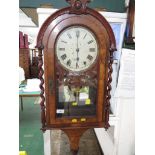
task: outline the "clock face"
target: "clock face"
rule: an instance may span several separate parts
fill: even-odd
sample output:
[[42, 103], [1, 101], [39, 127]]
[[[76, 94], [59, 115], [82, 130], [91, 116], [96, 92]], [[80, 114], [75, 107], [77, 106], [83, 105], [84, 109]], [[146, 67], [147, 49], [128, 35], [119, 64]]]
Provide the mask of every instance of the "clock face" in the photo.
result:
[[95, 61], [98, 55], [98, 46], [97, 41], [94, 34], [88, 29], [84, 27], [80, 26], [72, 26], [68, 28], [67, 28], [63, 31], [60, 34], [56, 42], [56, 48], [55, 46], [56, 51], [56, 55], [60, 64], [67, 69], [73, 71], [82, 71], [88, 69]]

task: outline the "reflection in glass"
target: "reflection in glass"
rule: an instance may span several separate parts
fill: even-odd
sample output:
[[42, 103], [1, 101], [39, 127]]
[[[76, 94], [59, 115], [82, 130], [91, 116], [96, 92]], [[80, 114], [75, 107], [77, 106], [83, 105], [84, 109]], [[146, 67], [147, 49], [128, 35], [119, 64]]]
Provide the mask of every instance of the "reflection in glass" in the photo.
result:
[[88, 86], [78, 87], [74, 87], [70, 88], [69, 86], [66, 86], [62, 84], [63, 85], [59, 85], [57, 89], [57, 105], [56, 116], [60, 118], [61, 117], [69, 117], [88, 116], [92, 116], [96, 115], [96, 99], [97, 89], [93, 87]]

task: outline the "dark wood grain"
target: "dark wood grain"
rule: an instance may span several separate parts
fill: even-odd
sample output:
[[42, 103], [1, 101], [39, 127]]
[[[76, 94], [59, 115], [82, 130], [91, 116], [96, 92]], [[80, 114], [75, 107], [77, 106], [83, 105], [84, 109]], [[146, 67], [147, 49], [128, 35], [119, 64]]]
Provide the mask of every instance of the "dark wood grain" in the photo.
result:
[[30, 50], [27, 48], [20, 48], [19, 51], [19, 66], [24, 69], [25, 77], [26, 79], [30, 78]]

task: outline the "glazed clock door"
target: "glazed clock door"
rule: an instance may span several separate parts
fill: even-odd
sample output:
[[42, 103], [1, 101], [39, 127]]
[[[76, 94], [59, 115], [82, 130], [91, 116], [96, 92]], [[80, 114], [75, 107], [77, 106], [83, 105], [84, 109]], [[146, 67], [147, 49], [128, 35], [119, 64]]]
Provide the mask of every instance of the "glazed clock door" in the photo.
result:
[[[73, 80], [77, 78], [78, 76], [84, 72], [88, 71], [96, 62], [98, 58], [98, 54], [99, 52], [98, 48], [98, 43], [94, 33], [87, 28], [82, 26], [70, 26], [62, 31], [57, 38], [55, 46], [55, 52], [56, 60], [63, 69], [69, 73], [67, 74], [73, 74], [73, 79], [71, 79], [68, 77], [63, 77], [63, 79], [57, 79], [57, 93], [56, 91], [57, 98], [56, 115], [58, 118], [65, 117], [74, 117], [72, 118], [78, 117], [95, 116], [96, 114], [97, 83], [93, 86], [88, 85], [89, 79], [88, 80], [86, 76], [85, 78], [85, 83], [78, 82]], [[69, 83], [68, 80], [73, 81], [73, 82], [74, 83]]]

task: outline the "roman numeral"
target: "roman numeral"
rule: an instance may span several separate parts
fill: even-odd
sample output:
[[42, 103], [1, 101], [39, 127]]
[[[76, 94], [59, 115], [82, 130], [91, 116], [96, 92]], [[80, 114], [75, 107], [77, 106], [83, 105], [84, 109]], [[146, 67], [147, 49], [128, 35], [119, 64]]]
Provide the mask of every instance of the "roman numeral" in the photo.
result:
[[87, 58], [88, 59], [91, 61], [93, 58], [91, 55], [88, 55]]
[[90, 48], [89, 51], [91, 52], [95, 52], [95, 48]]
[[61, 42], [66, 43], [68, 42], [61, 40]]
[[62, 60], [65, 60], [67, 56], [68, 55], [64, 54], [61, 56]]
[[94, 41], [92, 40], [91, 40], [87, 43], [90, 44]]
[[80, 35], [80, 31], [78, 29], [76, 32], [76, 37], [78, 38]]
[[67, 36], [71, 39], [72, 39], [71, 35], [68, 33], [67, 32]]
[[65, 48], [59, 48], [59, 51], [65, 51]]
[[67, 62], [67, 65], [70, 66], [71, 65], [71, 61], [70, 58]]

